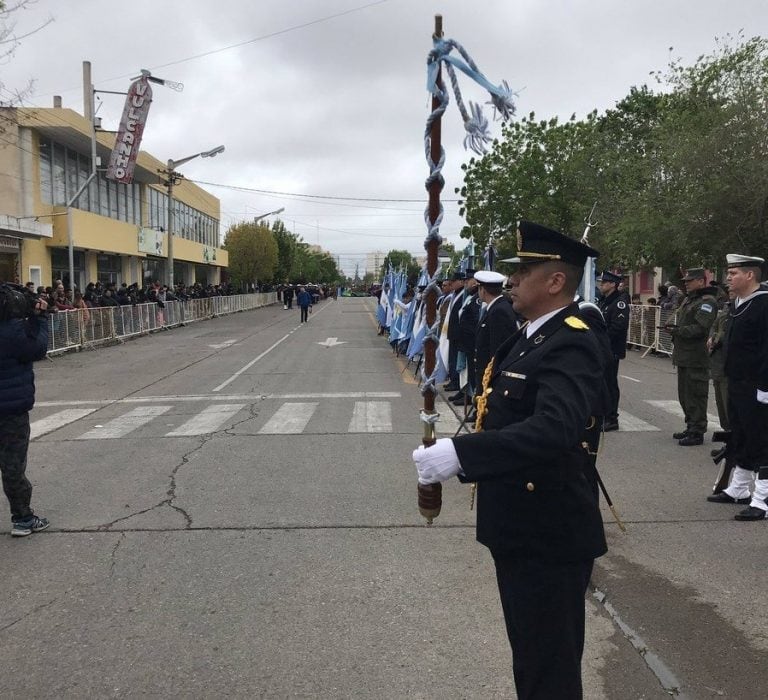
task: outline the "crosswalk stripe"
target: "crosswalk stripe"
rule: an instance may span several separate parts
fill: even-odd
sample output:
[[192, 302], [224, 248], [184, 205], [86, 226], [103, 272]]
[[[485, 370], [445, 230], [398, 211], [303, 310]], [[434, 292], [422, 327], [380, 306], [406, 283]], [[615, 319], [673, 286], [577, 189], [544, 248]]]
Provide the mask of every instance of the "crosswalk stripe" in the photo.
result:
[[102, 426], [93, 428], [77, 438], [78, 440], [101, 439], [111, 439], [123, 437], [141, 426], [150, 422], [155, 418], [171, 410], [172, 406], [145, 406], [136, 408], [124, 415], [114, 418]]
[[[685, 417], [684, 411], [678, 402], [673, 400], [647, 400], [647, 403], [657, 408], [659, 408], [671, 414], [684, 419]], [[721, 430], [718, 416], [708, 413], [707, 418], [710, 428], [714, 430]]]
[[625, 411], [620, 409], [619, 420], [619, 430], [627, 432], [656, 431], [660, 431], [659, 428]]
[[377, 401], [355, 402], [352, 418], [348, 428], [348, 432], [353, 433], [383, 433], [392, 431], [392, 426], [391, 405], [389, 402]]
[[63, 410], [41, 419], [32, 422], [30, 426], [30, 440], [46, 434], [78, 420], [98, 410], [99, 406], [91, 408], [73, 409]]
[[258, 432], [261, 434], [295, 434], [302, 433], [317, 408], [319, 402], [291, 403], [286, 402], [277, 411]]
[[165, 434], [169, 437], [188, 436], [196, 436], [216, 432], [219, 428], [222, 425], [241, 410], [247, 406], [247, 404], [224, 404], [209, 406], [174, 430]]
[[[173, 405], [142, 405], [121, 416], [114, 418], [102, 426], [93, 428], [76, 438], [82, 440], [121, 438], [173, 409]], [[248, 407], [248, 403], [216, 403], [205, 408], [165, 435], [171, 437], [202, 435], [215, 432], [236, 414]], [[393, 432], [391, 401], [361, 400], [355, 402], [348, 428], [348, 433], [384, 433]], [[298, 434], [304, 431], [319, 405], [318, 401], [308, 402], [284, 402], [258, 432], [262, 434]], [[84, 418], [103, 407], [92, 406], [65, 409], [31, 423], [31, 439], [38, 438]], [[436, 425], [436, 432], [441, 435], [453, 435], [460, 427], [460, 419], [442, 397], [438, 396], [435, 404], [441, 418]], [[661, 428], [621, 409], [619, 423], [622, 432], [658, 432]], [[673, 400], [645, 400], [647, 404], [660, 411], [682, 418], [684, 414], [678, 402]], [[715, 415], [707, 414], [711, 429], [719, 429], [719, 420]], [[360, 398], [384, 398], [381, 393], [350, 394]]]

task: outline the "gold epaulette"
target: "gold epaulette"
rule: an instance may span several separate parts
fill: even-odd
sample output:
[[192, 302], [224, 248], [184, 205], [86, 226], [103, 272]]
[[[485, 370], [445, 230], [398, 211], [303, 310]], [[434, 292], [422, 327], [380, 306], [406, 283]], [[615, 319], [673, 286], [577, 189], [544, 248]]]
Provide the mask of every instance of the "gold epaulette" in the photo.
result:
[[583, 321], [579, 318], [575, 316], [570, 316], [565, 319], [565, 322], [569, 327], [580, 330], [589, 330], [589, 326]]

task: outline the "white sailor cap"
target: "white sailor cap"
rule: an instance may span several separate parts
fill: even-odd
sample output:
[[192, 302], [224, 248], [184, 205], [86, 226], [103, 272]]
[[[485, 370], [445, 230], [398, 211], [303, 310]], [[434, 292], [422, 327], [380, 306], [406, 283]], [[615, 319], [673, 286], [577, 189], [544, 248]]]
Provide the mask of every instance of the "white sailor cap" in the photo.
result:
[[741, 267], [761, 267], [765, 262], [764, 258], [753, 256], [749, 256], [738, 254], [727, 254], [726, 259], [728, 268]]
[[503, 284], [505, 280], [505, 276], [499, 273], [491, 271], [482, 270], [475, 273], [473, 278], [480, 284], [488, 284], [499, 285]]

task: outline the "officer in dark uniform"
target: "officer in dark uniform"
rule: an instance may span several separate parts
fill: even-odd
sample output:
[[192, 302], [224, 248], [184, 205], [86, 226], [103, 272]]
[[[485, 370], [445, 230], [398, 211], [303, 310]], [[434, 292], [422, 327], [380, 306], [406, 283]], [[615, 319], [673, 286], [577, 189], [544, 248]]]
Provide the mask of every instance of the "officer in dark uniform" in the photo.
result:
[[452, 399], [454, 405], [471, 404], [474, 389], [473, 385], [475, 380], [474, 365], [475, 338], [480, 309], [480, 304], [478, 298], [477, 283], [474, 278], [475, 270], [469, 269], [465, 271], [464, 294], [461, 303], [461, 308], [458, 313], [458, 333], [456, 343], [461, 359], [456, 361], [466, 369], [466, 382], [462, 384], [460, 374], [460, 390]]
[[477, 484], [477, 538], [492, 554], [512, 652], [517, 697], [523, 700], [574, 700], [582, 698], [581, 669], [585, 620], [584, 597], [595, 559], [607, 550], [597, 498], [589, 480], [590, 456], [582, 443], [602, 377], [598, 345], [573, 300], [587, 256], [597, 257], [598, 252], [553, 230], [521, 220], [518, 230], [518, 267], [513, 275], [513, 309], [529, 322], [499, 347], [477, 407], [483, 423], [481, 432], [437, 440], [434, 446], [414, 450], [413, 457], [422, 484], [444, 481], [453, 476]]
[[479, 395], [482, 391], [482, 379], [486, 366], [503, 342], [507, 340], [518, 328], [518, 318], [508, 300], [502, 293], [502, 286], [505, 280], [504, 275], [491, 271], [478, 271], [474, 276], [478, 283], [478, 296], [483, 305], [481, 309], [476, 333], [474, 361], [475, 393]]
[[690, 268], [683, 279], [686, 289], [686, 297], [676, 312], [674, 322], [666, 326], [672, 337], [673, 345], [672, 362], [677, 367], [679, 402], [684, 412], [686, 429], [673, 435], [681, 446], [701, 445], [707, 428], [707, 409], [709, 386], [709, 355], [707, 347], [709, 331], [718, 313], [717, 290], [706, 283], [706, 271], [702, 268]]
[[[459, 336], [459, 314], [464, 298], [464, 287], [465, 273], [457, 272], [452, 275], [453, 287], [453, 294], [448, 312], [447, 339], [449, 343], [448, 354], [448, 364], [449, 382], [445, 390], [460, 392], [459, 379], [457, 365], [459, 346], [458, 342]], [[460, 397], [460, 393], [449, 397], [449, 401]]]
[[[726, 257], [728, 269], [727, 279], [730, 290], [736, 295], [725, 342], [725, 372], [728, 382], [728, 415], [732, 430], [729, 448], [735, 465], [729, 486], [721, 493], [708, 497], [711, 502], [750, 504], [734, 516], [737, 521], [753, 521], [765, 519], [768, 513], [768, 406], [768, 291], [760, 286], [765, 259], [738, 254], [730, 254]], [[753, 476], [755, 480], [751, 495], [750, 489]]]
[[607, 431], [618, 430], [618, 406], [620, 398], [620, 391], [618, 383], [619, 362], [626, 357], [626, 346], [629, 323], [629, 296], [624, 292], [619, 290], [619, 284], [623, 281], [623, 277], [605, 270], [598, 280], [602, 295], [597, 304], [603, 315], [613, 354], [613, 361], [612, 370], [605, 375], [608, 380], [609, 404], [605, 419], [603, 430]]

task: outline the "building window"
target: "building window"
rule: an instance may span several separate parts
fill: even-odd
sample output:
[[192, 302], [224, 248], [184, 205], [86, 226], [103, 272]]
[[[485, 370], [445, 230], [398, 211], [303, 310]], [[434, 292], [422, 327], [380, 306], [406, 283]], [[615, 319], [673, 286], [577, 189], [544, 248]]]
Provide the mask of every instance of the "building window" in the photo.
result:
[[50, 141], [41, 138], [39, 147], [40, 153], [40, 176], [41, 198], [42, 202], [46, 204], [53, 204], [52, 169], [52, 154], [51, 156], [52, 145]]
[[121, 275], [122, 267], [120, 256], [114, 255], [99, 254], [97, 257], [97, 280], [103, 283], [110, 283], [119, 284]]

